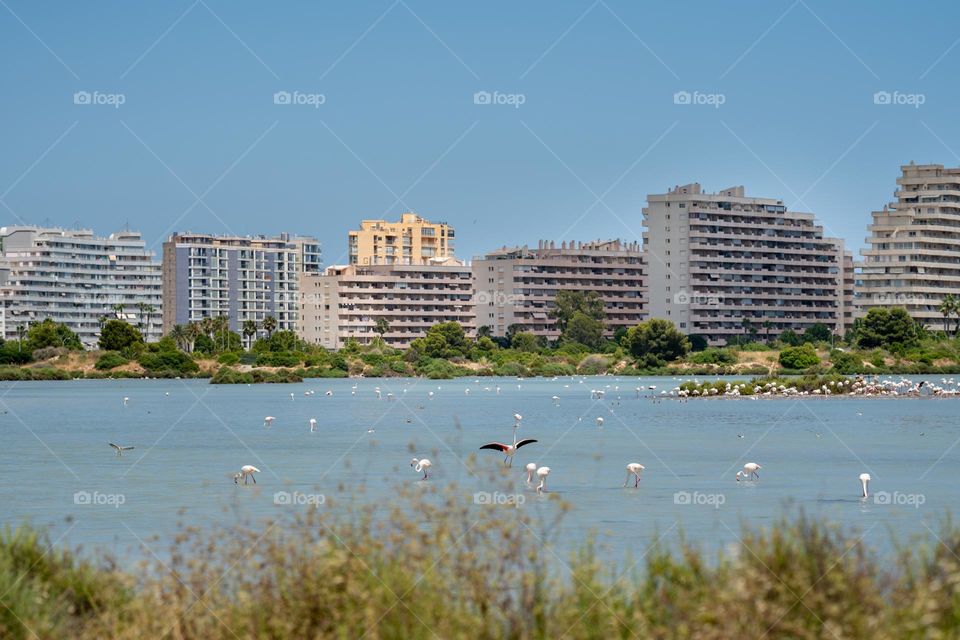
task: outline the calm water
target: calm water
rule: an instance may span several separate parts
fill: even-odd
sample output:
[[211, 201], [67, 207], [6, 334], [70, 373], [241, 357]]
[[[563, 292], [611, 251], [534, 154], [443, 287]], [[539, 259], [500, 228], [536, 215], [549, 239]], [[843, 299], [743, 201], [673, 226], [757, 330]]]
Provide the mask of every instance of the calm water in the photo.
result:
[[[960, 399], [807, 399], [652, 401], [650, 395], [678, 384], [669, 378], [603, 378], [518, 381], [514, 379], [309, 381], [298, 385], [217, 386], [201, 381], [99, 381], [4, 383], [1, 388], [0, 521], [14, 525], [26, 518], [49, 529], [59, 543], [126, 554], [154, 534], [169, 540], [179, 522], [227, 527], [237, 520], [281, 517], [300, 507], [273, 504], [275, 490], [336, 495], [338, 486], [363, 487], [362, 499], [386, 505], [400, 486], [419, 482], [409, 463], [413, 454], [433, 460], [432, 484], [456, 484], [471, 505], [474, 491], [504, 489], [487, 485], [488, 470], [502, 468], [502, 456], [476, 448], [490, 440], [510, 441], [513, 413], [524, 415], [520, 435], [540, 441], [521, 450], [507, 478], [525, 499], [522, 508], [546, 521], [556, 504], [526, 487], [522, 477], [526, 462], [551, 467], [548, 488], [574, 505], [557, 535], [560, 553], [594, 532], [610, 557], [639, 556], [654, 538], [675, 539], [680, 531], [710, 550], [734, 542], [742, 523], [760, 526], [799, 508], [866, 532], [865, 541], [888, 553], [891, 531], [900, 542], [924, 533], [956, 506]], [[123, 494], [122, 506], [74, 504], [76, 491]], [[891, 505], [860, 500], [858, 474], [872, 473], [871, 491], [891, 493]], [[257, 487], [235, 487], [230, 476], [245, 463], [261, 468]], [[637, 461], [646, 467], [639, 489], [623, 489], [626, 463]], [[734, 482], [735, 472], [751, 460], [763, 465], [760, 482]], [[137, 447], [116, 458], [107, 441]], [[474, 453], [481, 473], [471, 475], [464, 460]], [[634, 390], [638, 385], [659, 387], [638, 399]], [[676, 492], [689, 492], [692, 504], [677, 504]], [[603, 401], [589, 397], [593, 388], [606, 390]], [[262, 426], [265, 415], [277, 417], [271, 429]], [[476, 506], [501, 509], [504, 518], [515, 517], [512, 508]], [[310, 433], [309, 418], [317, 418], [318, 432]]]

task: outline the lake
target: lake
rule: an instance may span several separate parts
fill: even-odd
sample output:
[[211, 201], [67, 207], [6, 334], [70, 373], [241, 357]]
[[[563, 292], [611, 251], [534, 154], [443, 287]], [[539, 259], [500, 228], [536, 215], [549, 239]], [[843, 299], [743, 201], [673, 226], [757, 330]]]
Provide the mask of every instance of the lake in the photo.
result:
[[[57, 544], [135, 555], [140, 541], [159, 535], [158, 554], [181, 523], [225, 528], [240, 519], [261, 520], [315, 507], [309, 497], [363, 488], [358, 499], [389, 505], [400, 485], [417, 485], [420, 476], [408, 465], [414, 455], [432, 460], [430, 484], [455, 485], [472, 504], [475, 492], [489, 491], [491, 501], [513, 502], [546, 521], [556, 510], [556, 502], [526, 486], [523, 468], [529, 461], [551, 469], [546, 488], [573, 505], [556, 536], [560, 556], [593, 533], [609, 558], [638, 557], [657, 536], [668, 542], [681, 534], [712, 551], [736, 542], [741, 525], [759, 527], [800, 509], [864, 532], [864, 541], [886, 554], [892, 550], [891, 533], [900, 543], [933, 530], [956, 503], [960, 399], [854, 398], [699, 399], [654, 401], [654, 396], [679, 384], [679, 379], [603, 377], [553, 380], [489, 378], [436, 381], [409, 379], [314, 380], [292, 385], [219, 386], [192, 380], [95, 380], [3, 383], [0, 387], [0, 422], [3, 438], [0, 490], [3, 523], [14, 525], [26, 519], [48, 528]], [[514, 412], [523, 416], [519, 437], [539, 440], [519, 451], [511, 471], [503, 472], [503, 456], [478, 447], [492, 440], [511, 442]], [[245, 463], [260, 468], [256, 486], [235, 486], [232, 476]], [[760, 481], [736, 483], [734, 474], [748, 461], [761, 464]], [[639, 489], [622, 487], [630, 461], [645, 465]], [[872, 498], [861, 500], [858, 475], [870, 472]], [[489, 473], [503, 473], [509, 488], [489, 485]], [[511, 505], [476, 505], [477, 509], [501, 508], [504, 518], [514, 517]], [[107, 442], [136, 447], [118, 458]], [[275, 492], [285, 491], [294, 504], [275, 504]], [[593, 388], [606, 391], [603, 400], [590, 397]], [[263, 426], [266, 415], [276, 417], [270, 429]], [[317, 431], [310, 432], [309, 419], [317, 419]]]

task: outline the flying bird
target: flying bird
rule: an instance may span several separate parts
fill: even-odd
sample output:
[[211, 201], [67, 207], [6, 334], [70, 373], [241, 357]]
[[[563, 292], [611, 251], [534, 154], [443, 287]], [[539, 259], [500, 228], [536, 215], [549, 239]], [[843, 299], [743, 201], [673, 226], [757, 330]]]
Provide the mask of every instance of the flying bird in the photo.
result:
[[122, 456], [123, 451], [127, 451], [132, 450], [136, 447], [132, 446], [123, 446], [115, 444], [111, 442], [108, 442], [109, 446], [116, 450], [116, 456]]
[[515, 421], [513, 435], [513, 444], [511, 445], [495, 442], [488, 443], [480, 447], [481, 450], [486, 449], [498, 450], [505, 454], [504, 464], [512, 467], [513, 456], [520, 447], [537, 442], [535, 439], [529, 439], [517, 440], [517, 431], [520, 425], [522, 418], [521, 414], [514, 414]]

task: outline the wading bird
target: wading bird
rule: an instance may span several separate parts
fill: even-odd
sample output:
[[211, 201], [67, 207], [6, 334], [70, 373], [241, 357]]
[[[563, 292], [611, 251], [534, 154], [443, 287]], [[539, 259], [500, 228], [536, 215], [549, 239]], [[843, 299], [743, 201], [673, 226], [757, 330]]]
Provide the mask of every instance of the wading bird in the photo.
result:
[[136, 447], [130, 446], [122, 446], [115, 444], [111, 442], [108, 442], [109, 446], [116, 450], [116, 456], [121, 456], [124, 451], [132, 450]]
[[505, 454], [505, 458], [504, 462], [507, 466], [512, 467], [513, 456], [520, 447], [537, 442], [535, 439], [529, 439], [517, 440], [517, 431], [520, 425], [522, 418], [521, 414], [514, 414], [515, 420], [512, 445], [494, 442], [483, 445], [480, 449], [487, 449], [498, 450]]
[[239, 472], [234, 475], [234, 480], [235, 484], [239, 483], [240, 478], [243, 478], [244, 483], [246, 486], [248, 478], [253, 480], [254, 484], [257, 484], [254, 474], [260, 472], [259, 469], [251, 465], [244, 465]]
[[317, 428], [317, 422], [315, 418], [311, 418], [309, 421], [310, 427], [311, 432], [315, 432]]
[[550, 472], [550, 468], [545, 466], [537, 469], [536, 473], [538, 478], [540, 478], [540, 482], [537, 488], [537, 492], [540, 493], [544, 492], [546, 489], [546, 479]]
[[639, 486], [640, 474], [645, 468], [642, 464], [636, 463], [630, 463], [626, 466], [627, 472], [626, 481], [625, 479], [624, 487], [626, 487], [631, 477], [631, 475], [635, 477], [635, 488]]
[[415, 468], [416, 473], [424, 472], [423, 480], [427, 480], [429, 477], [429, 470], [433, 464], [427, 459], [421, 459], [413, 458], [410, 463], [410, 466]]
[[270, 427], [275, 419], [273, 416], [266, 416], [264, 419], [264, 427]]
[[756, 472], [763, 467], [759, 464], [751, 462], [745, 464], [742, 471], [737, 472], [736, 479], [739, 483], [741, 477], [747, 480], [751, 479], [754, 475], [758, 480], [760, 475]]
[[861, 484], [862, 492], [862, 497], [867, 498], [869, 494], [868, 492], [869, 486], [869, 482], [871, 481], [871, 477], [869, 473], [861, 473], [859, 476], [859, 480]]
[[527, 484], [532, 484], [537, 467], [536, 463], [528, 463], [525, 467], [527, 475], [526, 480]]

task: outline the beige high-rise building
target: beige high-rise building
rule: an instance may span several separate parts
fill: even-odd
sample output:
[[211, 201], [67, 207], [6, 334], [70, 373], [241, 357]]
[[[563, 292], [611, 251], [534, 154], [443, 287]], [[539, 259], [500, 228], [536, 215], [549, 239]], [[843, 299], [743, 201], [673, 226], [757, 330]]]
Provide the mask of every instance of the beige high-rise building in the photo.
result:
[[960, 168], [947, 168], [939, 164], [918, 165], [912, 163], [902, 166], [894, 201], [879, 211], [872, 212], [873, 223], [868, 226], [867, 248], [860, 250], [864, 260], [858, 264], [861, 272], [857, 287], [857, 315], [863, 315], [872, 307], [904, 306], [912, 317], [930, 328], [944, 329], [944, 319], [938, 308], [947, 294], [960, 295]]
[[524, 247], [504, 248], [473, 260], [477, 307], [477, 326], [489, 326], [493, 336], [504, 336], [511, 325], [520, 325], [520, 329], [554, 340], [561, 335], [550, 315], [557, 293], [562, 290], [597, 292], [604, 301], [606, 333], [611, 336], [617, 329], [633, 327], [644, 319], [647, 289], [642, 249], [639, 243], [628, 243], [617, 240], [588, 242], [561, 242], [559, 248], [555, 242], [542, 240], [534, 250]]
[[429, 328], [435, 324], [452, 321], [460, 323], [469, 336], [475, 335], [472, 273], [469, 266], [455, 259], [435, 260], [430, 265], [353, 265], [328, 267], [321, 275], [303, 274], [300, 280], [300, 335], [306, 342], [337, 350], [350, 338], [367, 345], [377, 337], [377, 321], [382, 318], [387, 321], [388, 329], [382, 338], [391, 347], [406, 348], [414, 338], [424, 336]]
[[454, 229], [445, 223], [432, 223], [413, 213], [403, 213], [399, 222], [390, 222], [383, 220], [362, 220], [360, 229], [349, 231], [349, 263], [353, 265], [429, 265], [433, 259], [444, 259], [454, 257]]
[[648, 197], [648, 206], [644, 208], [644, 239], [649, 275], [649, 316], [672, 320], [683, 333], [704, 335], [712, 344], [721, 344], [754, 328], [759, 337], [774, 337], [788, 328], [799, 332], [820, 322], [839, 335], [846, 330], [844, 305], [850, 278], [843, 273], [845, 258], [842, 240], [824, 237], [812, 214], [788, 211], [782, 200], [746, 196], [742, 185], [707, 194], [697, 182]]

